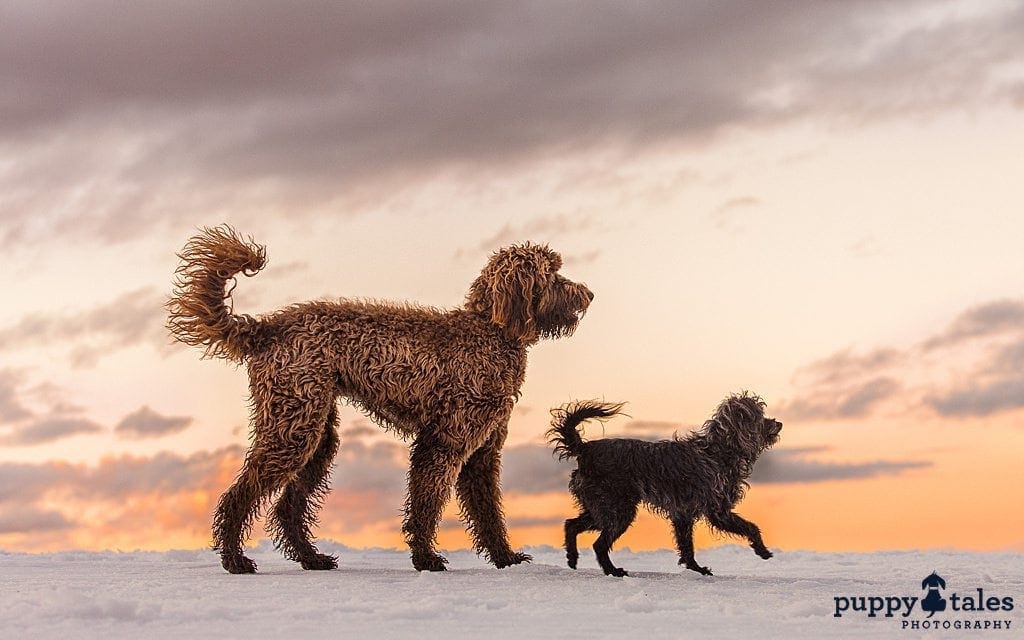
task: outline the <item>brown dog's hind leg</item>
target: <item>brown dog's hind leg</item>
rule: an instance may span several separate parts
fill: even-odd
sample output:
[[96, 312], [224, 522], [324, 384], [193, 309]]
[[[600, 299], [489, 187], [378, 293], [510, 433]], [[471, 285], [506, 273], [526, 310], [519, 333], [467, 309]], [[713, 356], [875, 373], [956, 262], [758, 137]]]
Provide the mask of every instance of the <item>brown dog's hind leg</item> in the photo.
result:
[[283, 489], [306, 465], [318, 447], [326, 418], [332, 406], [333, 398], [326, 396], [315, 398], [297, 398], [291, 395], [271, 393], [262, 396], [254, 386], [254, 440], [237, 480], [221, 498], [214, 519], [214, 548], [220, 552], [223, 567], [231, 573], [254, 573], [257, 565], [243, 554], [242, 545], [251, 530], [252, 523], [261, 505], [276, 492]]
[[333, 569], [337, 567], [337, 556], [320, 554], [312, 542], [313, 536], [311, 529], [317, 522], [317, 513], [329, 489], [329, 476], [332, 462], [338, 450], [339, 441], [336, 429], [337, 409], [332, 407], [328, 415], [324, 432], [313, 456], [296, 476], [286, 486], [269, 517], [268, 528], [275, 541], [275, 545], [289, 559], [299, 562], [304, 569], [315, 570]]
[[506, 432], [502, 429], [493, 433], [484, 445], [469, 457], [459, 473], [456, 485], [456, 492], [462, 511], [463, 520], [466, 524], [476, 550], [481, 553], [499, 569], [532, 560], [529, 555], [511, 550], [501, 504], [500, 475], [500, 451]]
[[247, 459], [237, 479], [227, 491], [221, 496], [215, 513], [213, 525], [213, 548], [219, 552], [224, 569], [233, 574], [254, 573], [257, 567], [255, 562], [243, 555], [242, 548], [243, 540], [249, 536], [260, 496], [259, 479], [261, 475], [256, 464], [251, 459]]
[[413, 566], [419, 571], [444, 571], [447, 560], [435, 551], [436, 534], [444, 506], [450, 496], [453, 484], [466, 457], [465, 453], [452, 449], [437, 441], [420, 436], [412, 443], [408, 479], [408, 492], [402, 531], [411, 550]]

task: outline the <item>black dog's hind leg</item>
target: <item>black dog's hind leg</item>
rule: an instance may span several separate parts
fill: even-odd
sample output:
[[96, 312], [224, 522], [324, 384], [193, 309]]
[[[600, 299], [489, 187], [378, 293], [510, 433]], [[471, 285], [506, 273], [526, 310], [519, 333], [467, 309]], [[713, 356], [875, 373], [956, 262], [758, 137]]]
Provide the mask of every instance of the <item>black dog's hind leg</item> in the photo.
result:
[[597, 526], [590, 514], [585, 509], [579, 516], [565, 521], [565, 544], [567, 563], [570, 568], [576, 569], [579, 555], [577, 547], [577, 536], [583, 532], [596, 530]]
[[709, 523], [720, 530], [747, 538], [756, 554], [763, 559], [768, 559], [774, 556], [765, 546], [759, 528], [753, 523], [746, 520], [733, 511], [724, 511], [720, 513], [711, 513], [707, 515]]
[[637, 505], [632, 503], [627, 511], [622, 511], [612, 514], [610, 518], [603, 519], [599, 524], [601, 532], [593, 546], [598, 562], [605, 574], [617, 577], [623, 577], [629, 575], [624, 569], [614, 566], [610, 559], [609, 552], [614, 543], [631, 525], [636, 515]]
[[686, 568], [707, 576], [713, 575], [708, 567], [699, 565], [696, 561], [694, 555], [693, 527], [696, 521], [696, 517], [688, 516], [673, 516], [672, 522], [679, 558], [678, 564], [686, 566]]

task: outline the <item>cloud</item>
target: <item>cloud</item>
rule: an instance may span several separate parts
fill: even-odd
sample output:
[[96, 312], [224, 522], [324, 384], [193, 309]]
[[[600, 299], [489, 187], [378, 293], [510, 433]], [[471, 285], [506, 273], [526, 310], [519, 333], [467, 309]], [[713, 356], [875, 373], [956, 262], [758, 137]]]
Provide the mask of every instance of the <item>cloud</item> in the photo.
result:
[[985, 384], [971, 384], [954, 388], [935, 395], [928, 396], [925, 400], [926, 404], [943, 416], [956, 417], [972, 417], [987, 416], [1000, 411], [1024, 408], [1024, 372], [1018, 372], [1005, 377], [996, 379]]
[[898, 396], [903, 389], [897, 381], [889, 377], [879, 376], [867, 380], [849, 383], [840, 387], [824, 388], [816, 388], [812, 393], [781, 404], [779, 414], [793, 420], [820, 419], [839, 419], [858, 418], [867, 415], [884, 402]]
[[[70, 436], [106, 432], [103, 426], [83, 416], [84, 408], [65, 402], [66, 391], [51, 383], [44, 383], [25, 389], [26, 376], [22, 373], [11, 369], [1, 369], [0, 374], [0, 446], [33, 446], [50, 443]], [[191, 423], [192, 418], [184, 416], [164, 416], [145, 406], [123, 418], [113, 430], [121, 437], [136, 438], [158, 437], [181, 431]], [[44, 406], [42, 411], [30, 409], [23, 402], [24, 397], [34, 398], [35, 404]]]
[[[582, 230], [595, 228], [598, 224], [594, 218], [577, 213], [543, 216], [531, 219], [519, 224], [506, 223], [491, 235], [486, 237], [471, 248], [457, 250], [455, 258], [462, 258], [468, 256], [475, 257], [514, 243], [532, 242], [546, 244], [552, 239], [562, 236], [578, 234]], [[563, 256], [565, 263], [584, 264], [593, 260], [600, 255], [600, 250], [595, 250], [579, 256]]]
[[75, 525], [60, 512], [32, 507], [25, 508], [7, 509], [0, 507], [0, 534], [46, 532], [67, 530]]
[[1, 369], [0, 374], [0, 423], [20, 421], [31, 416], [31, 411], [22, 404], [17, 393], [18, 389], [23, 383], [22, 375], [11, 369]]
[[368, 442], [350, 437], [342, 442], [332, 475], [332, 487], [340, 491], [351, 493], [373, 492], [395, 497], [389, 507], [392, 511], [400, 505], [406, 484], [408, 448], [403, 444], [388, 440]]
[[452, 1], [415, 6], [399, 2], [325, 4], [306, 12], [265, 0], [244, 5], [222, 0], [171, 7], [149, 3], [49, 3], [44, 11], [26, 0], [6, 3], [0, 27], [0, 81], [8, 90], [0, 109], [0, 155], [18, 162], [0, 163], [0, 213], [6, 222], [0, 245], [47, 234], [90, 234], [116, 242], [196, 210], [276, 206], [283, 197], [312, 212], [345, 197], [363, 197], [374, 181], [410, 182], [454, 165], [485, 169], [600, 147], [620, 148], [624, 158], [651, 147], [706, 139], [725, 128], [769, 126], [805, 117], [856, 123], [871, 119], [1013, 102], [1020, 97], [1019, 82], [998, 70], [1020, 60], [1024, 9], [1010, 2], [960, 11], [960, 4], [918, 0], [897, 7], [873, 1], [819, 4], [718, 2], [714, 3], [472, 3]]
[[11, 430], [8, 434], [0, 436], [0, 445], [9, 446], [32, 446], [50, 443], [65, 438], [77, 435], [99, 433], [105, 429], [97, 423], [88, 419], [74, 416], [59, 416], [53, 416], [36, 418]]
[[761, 200], [752, 196], [744, 196], [730, 199], [718, 206], [711, 214], [711, 218], [717, 228], [722, 229], [734, 229], [738, 223], [738, 219], [742, 213], [751, 209], [758, 207], [762, 204]]
[[1024, 328], [1024, 300], [1014, 299], [1003, 299], [982, 304], [967, 310], [957, 316], [946, 330], [922, 343], [923, 349], [927, 351], [953, 346], [969, 340]]
[[164, 416], [154, 411], [149, 406], [144, 406], [136, 411], [124, 417], [114, 428], [115, 433], [121, 437], [136, 438], [146, 438], [159, 437], [182, 431], [192, 423], [193, 418], [188, 416]]
[[0, 349], [8, 350], [63, 342], [72, 346], [71, 364], [78, 367], [90, 367], [95, 365], [99, 358], [113, 350], [132, 346], [142, 343], [161, 344], [166, 343], [163, 325], [166, 314], [160, 294], [151, 286], [128, 292], [111, 301], [77, 313], [36, 313], [25, 316], [11, 326], [0, 330]]
[[828, 447], [807, 447], [788, 449], [773, 449], [762, 454], [755, 466], [750, 479], [751, 483], [804, 483], [843, 480], [863, 479], [886, 475], [897, 475], [905, 471], [930, 467], [932, 463], [925, 461], [903, 460], [854, 463], [827, 463], [809, 459], [810, 455], [829, 451]]
[[961, 312], [944, 328], [916, 344], [906, 348], [885, 347], [858, 354], [847, 348], [799, 369], [794, 377], [797, 395], [780, 403], [779, 415], [787, 419], [804, 421], [858, 418], [874, 414], [886, 406], [899, 406], [902, 411], [924, 409], [947, 418], [984, 417], [997, 412], [1024, 408], [1024, 299], [1004, 299], [983, 303]]
[[[625, 424], [624, 429], [629, 432], [641, 432], [653, 436], [661, 438], [667, 438], [684, 428], [682, 423], [668, 421], [646, 420], [631, 420]], [[631, 437], [637, 437], [635, 434], [631, 433]]]
[[522, 494], [539, 494], [566, 491], [570, 470], [576, 467], [574, 463], [560, 461], [552, 455], [551, 447], [536, 445], [519, 445], [512, 447], [506, 447], [502, 453], [502, 486], [507, 492]]

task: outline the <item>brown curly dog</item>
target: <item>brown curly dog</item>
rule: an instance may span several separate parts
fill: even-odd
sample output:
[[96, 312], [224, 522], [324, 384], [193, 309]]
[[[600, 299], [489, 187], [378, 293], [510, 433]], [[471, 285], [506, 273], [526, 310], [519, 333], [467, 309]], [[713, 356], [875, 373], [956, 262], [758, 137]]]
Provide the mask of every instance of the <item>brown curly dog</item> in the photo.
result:
[[561, 256], [545, 246], [526, 243], [496, 251], [472, 284], [462, 309], [443, 310], [401, 303], [348, 300], [303, 302], [262, 317], [234, 314], [226, 302], [225, 285], [237, 274], [253, 275], [265, 266], [265, 248], [243, 239], [227, 225], [205, 229], [189, 241], [181, 252], [174, 293], [168, 303], [170, 333], [182, 343], [205, 347], [205, 355], [246, 364], [250, 376], [252, 442], [239, 475], [219, 501], [213, 524], [214, 548], [220, 551], [223, 567], [231, 573], [254, 573], [257, 565], [243, 554], [243, 544], [262, 505], [280, 495], [268, 516], [268, 528], [279, 550], [308, 569], [335, 569], [337, 558], [317, 552], [310, 531], [329, 488], [329, 470], [338, 448], [336, 399], [342, 396], [387, 429], [412, 440], [403, 530], [416, 570], [444, 570], [446, 560], [435, 551], [436, 530], [453, 485], [475, 549], [499, 568], [531, 560], [510, 547], [501, 506], [500, 451], [507, 434], [509, 418], [524, 379], [527, 349], [541, 339], [571, 335], [594, 295], [585, 286], [560, 276]]

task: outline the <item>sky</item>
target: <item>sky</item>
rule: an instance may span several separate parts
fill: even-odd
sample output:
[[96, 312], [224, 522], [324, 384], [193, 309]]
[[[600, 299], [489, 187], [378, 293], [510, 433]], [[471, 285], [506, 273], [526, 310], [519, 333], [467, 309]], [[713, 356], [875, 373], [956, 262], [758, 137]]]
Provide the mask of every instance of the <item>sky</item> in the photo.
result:
[[[759, 393], [785, 425], [780, 443], [760, 460], [740, 512], [761, 525], [770, 548], [826, 550], [929, 549], [1024, 550], [1024, 251], [1024, 6], [1015, 2], [444, 2], [308, 3], [211, 1], [155, 3], [10, 1], [0, 5], [0, 503], [0, 550], [200, 548], [209, 544], [212, 507], [236, 474], [248, 439], [246, 371], [171, 342], [163, 326], [179, 250], [197, 228], [226, 222], [268, 247], [269, 266], [234, 289], [234, 310], [254, 315], [313, 298], [370, 297], [457, 308], [491, 251], [519, 241], [546, 242], [564, 257], [563, 275], [587, 283], [597, 296], [574, 336], [535, 345], [503, 458], [505, 504], [513, 545], [560, 543], [562, 521], [575, 514], [565, 487], [571, 465], [555, 460], [544, 440], [551, 408], [579, 398], [625, 401], [627, 415], [585, 433], [659, 439], [699, 427], [725, 395], [745, 389]], [[318, 534], [353, 546], [398, 547], [408, 447], [343, 404], [342, 443]], [[669, 524], [645, 513], [619, 543], [635, 549], [671, 547]], [[438, 537], [443, 548], [467, 547], [468, 539], [451, 504]], [[698, 544], [716, 545], [722, 538], [701, 529]]]

